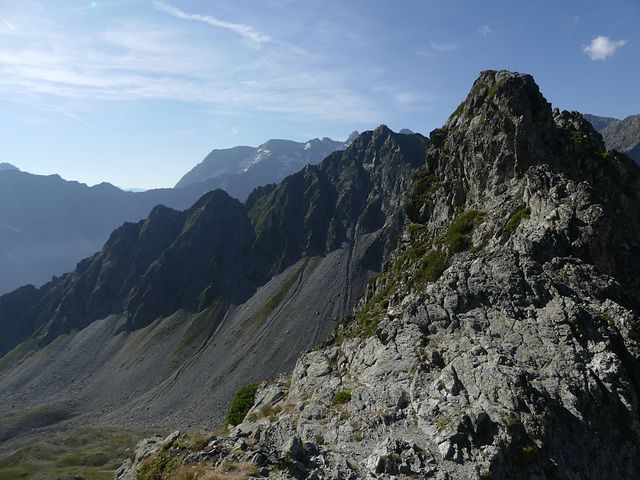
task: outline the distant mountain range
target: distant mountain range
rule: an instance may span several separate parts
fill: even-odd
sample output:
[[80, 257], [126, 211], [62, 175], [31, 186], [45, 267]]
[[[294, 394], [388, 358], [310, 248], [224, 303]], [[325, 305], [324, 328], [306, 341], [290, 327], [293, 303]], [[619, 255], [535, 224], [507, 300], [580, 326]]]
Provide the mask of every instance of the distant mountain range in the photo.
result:
[[343, 150], [358, 136], [358, 132], [353, 132], [345, 142], [337, 141], [325, 137], [321, 140], [317, 138], [304, 143], [287, 140], [270, 140], [257, 147], [239, 146], [227, 149], [215, 149], [199, 164], [190, 171], [176, 184], [175, 188], [183, 188], [208, 179], [214, 187], [223, 189], [231, 196], [244, 201], [255, 187], [272, 183], [277, 183], [285, 177], [298, 171], [307, 164], [316, 165], [334, 151]]
[[72, 270], [81, 259], [91, 255], [100, 249], [113, 230], [127, 221], [137, 221], [147, 216], [155, 205], [162, 204], [179, 209], [186, 209], [211, 188], [205, 181], [185, 189], [160, 189], [137, 193], [123, 191], [107, 182], [91, 187], [77, 182], [64, 180], [58, 175], [42, 176], [23, 172], [9, 164], [3, 164], [0, 169], [0, 295], [26, 284], [42, 285], [56, 275]]
[[285, 140], [270, 140], [259, 147], [239, 147], [223, 150], [215, 150], [201, 163], [184, 176], [173, 189], [157, 189], [145, 191], [124, 191], [106, 182], [92, 187], [77, 182], [64, 180], [58, 175], [42, 176], [23, 172], [10, 163], [0, 163], [0, 295], [27, 284], [42, 285], [56, 275], [71, 271], [81, 259], [88, 257], [101, 249], [112, 231], [126, 222], [136, 222], [148, 216], [154, 206], [161, 204], [177, 210], [187, 209], [205, 193], [220, 188], [228, 191], [231, 196], [244, 199], [256, 187], [280, 181], [286, 176], [299, 170], [306, 164], [316, 164], [336, 150], [345, 148], [358, 135], [355, 131], [346, 142], [334, 141], [328, 138], [301, 143]]
[[586, 114], [585, 117], [603, 137], [607, 149], [614, 149], [626, 154], [640, 164], [640, 115], [633, 115], [621, 120], [609, 117], [600, 117]]

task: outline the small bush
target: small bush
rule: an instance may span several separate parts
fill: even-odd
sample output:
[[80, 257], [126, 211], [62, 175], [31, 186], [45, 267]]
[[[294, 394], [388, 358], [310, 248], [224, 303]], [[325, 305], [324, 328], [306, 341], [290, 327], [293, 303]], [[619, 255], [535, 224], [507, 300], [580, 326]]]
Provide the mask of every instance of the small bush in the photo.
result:
[[226, 419], [227, 424], [233, 425], [237, 425], [241, 423], [248, 412], [254, 404], [255, 400], [255, 395], [259, 385], [257, 383], [253, 383], [242, 388], [237, 391], [234, 399], [232, 402], [228, 413]]
[[332, 400], [332, 405], [338, 405], [348, 403], [351, 399], [351, 390], [343, 390], [334, 395], [333, 399]]

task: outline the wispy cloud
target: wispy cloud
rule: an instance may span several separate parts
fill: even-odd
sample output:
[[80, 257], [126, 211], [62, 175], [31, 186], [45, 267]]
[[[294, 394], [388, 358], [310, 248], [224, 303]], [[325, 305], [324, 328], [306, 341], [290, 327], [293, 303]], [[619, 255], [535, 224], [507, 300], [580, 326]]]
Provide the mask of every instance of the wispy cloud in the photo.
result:
[[485, 36], [491, 33], [492, 31], [492, 30], [488, 25], [484, 25], [478, 28], [478, 32], [484, 36]]
[[97, 129], [84, 120], [80, 115], [74, 113], [69, 111], [64, 107], [60, 105], [44, 103], [40, 104], [46, 107], [50, 108], [67, 117], [72, 119], [89, 128], [97, 132]]
[[12, 24], [2, 17], [0, 17], [0, 20], [2, 23], [13, 31], [14, 31], [15, 33], [16, 29], [13, 24]]
[[608, 57], [613, 55], [617, 49], [621, 47], [627, 43], [627, 40], [623, 40], [615, 41], [605, 36], [598, 36], [587, 46], [583, 47], [583, 52], [587, 54], [592, 60], [604, 60]]
[[[154, 7], [164, 12], [157, 15], [119, 18], [89, 17], [93, 23], [81, 21], [92, 15], [91, 9], [61, 13], [38, 2], [33, 3], [40, 8], [35, 15], [33, 7], [22, 13], [26, 21], [15, 22], [16, 32], [0, 23], [0, 30], [5, 32], [0, 57], [0, 96], [30, 103], [34, 99], [52, 104], [69, 106], [64, 115], [74, 111], [89, 119], [93, 101], [133, 101], [145, 99], [198, 103], [217, 115], [242, 116], [264, 112], [280, 114], [284, 117], [314, 122], [327, 121], [378, 123], [390, 117], [381, 97], [397, 113], [425, 108], [429, 100], [414, 92], [421, 90], [406, 85], [396, 90], [378, 92], [377, 86], [385, 75], [385, 67], [353, 53], [361, 51], [361, 44], [343, 44], [343, 38], [311, 31], [301, 42], [289, 42], [290, 17], [273, 22], [274, 39], [246, 25], [233, 24], [198, 15], [189, 15], [165, 3], [157, 2]], [[268, 42], [271, 48], [248, 48], [244, 45], [231, 49], [176, 21], [173, 17], [225, 27], [254, 42]], [[432, 52], [445, 52], [455, 48], [442, 43], [433, 43], [428, 46]]]
[[241, 24], [236, 24], [220, 20], [212, 16], [207, 16], [196, 14], [188, 14], [175, 7], [156, 1], [153, 6], [158, 10], [165, 12], [177, 18], [188, 20], [204, 22], [217, 27], [228, 29], [242, 36], [250, 39], [258, 43], [263, 43], [272, 41], [271, 37], [257, 31], [249, 26]]
[[445, 52], [457, 50], [458, 47], [454, 44], [442, 43], [431, 41], [429, 44], [431, 49], [438, 52]]
[[441, 54], [458, 50], [458, 46], [453, 44], [447, 43], [442, 43], [430, 41], [428, 46], [426, 46], [415, 52], [416, 55], [427, 57], [435, 57]]

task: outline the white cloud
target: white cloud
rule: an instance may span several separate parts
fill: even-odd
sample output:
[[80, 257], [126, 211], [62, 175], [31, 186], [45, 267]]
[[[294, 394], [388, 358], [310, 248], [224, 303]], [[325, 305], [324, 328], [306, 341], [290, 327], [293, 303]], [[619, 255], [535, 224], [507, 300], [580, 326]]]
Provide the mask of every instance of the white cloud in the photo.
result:
[[241, 84], [245, 86], [251, 87], [255, 87], [257, 85], [257, 81], [249, 80], [251, 81], [242, 81]]
[[256, 31], [252, 27], [241, 24], [235, 24], [220, 20], [214, 17], [195, 14], [187, 14], [172, 6], [156, 1], [154, 3], [154, 7], [159, 10], [168, 13], [173, 16], [181, 19], [205, 22], [213, 26], [228, 29], [258, 43], [270, 42], [272, 40], [269, 36]]
[[613, 55], [616, 50], [626, 44], [628, 40], [623, 40], [615, 41], [605, 36], [598, 36], [592, 41], [590, 45], [584, 47], [583, 50], [592, 60], [604, 60], [608, 57]]
[[484, 25], [478, 28], [478, 32], [485, 36], [491, 33], [492, 31], [492, 30], [488, 25]]

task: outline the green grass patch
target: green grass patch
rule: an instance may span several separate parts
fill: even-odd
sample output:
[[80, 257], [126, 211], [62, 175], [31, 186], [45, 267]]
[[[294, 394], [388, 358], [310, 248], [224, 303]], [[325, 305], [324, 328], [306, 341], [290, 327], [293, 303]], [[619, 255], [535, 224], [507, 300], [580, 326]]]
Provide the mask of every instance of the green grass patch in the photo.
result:
[[462, 114], [464, 110], [465, 101], [463, 101], [450, 116], [449, 119], [453, 118]]
[[504, 77], [504, 78], [494, 84], [490, 89], [487, 96], [492, 97], [496, 95], [501, 85], [505, 83], [507, 77]]
[[475, 227], [480, 223], [484, 214], [476, 210], [470, 210], [459, 217], [446, 231], [444, 240], [451, 253], [456, 253], [465, 251], [471, 248], [471, 236]]
[[530, 444], [522, 447], [518, 452], [516, 460], [516, 465], [522, 468], [526, 467], [536, 462], [540, 455], [540, 450], [538, 446], [534, 444]]
[[233, 425], [237, 425], [241, 423], [248, 412], [254, 404], [255, 400], [255, 394], [260, 384], [254, 383], [241, 388], [237, 391], [233, 401], [232, 402], [228, 413], [226, 419], [227, 424]]
[[470, 95], [476, 95], [482, 90], [487, 88], [489, 87], [485, 84], [479, 84], [473, 86], [471, 90]]
[[513, 214], [506, 227], [505, 226], [505, 230], [511, 232], [515, 231], [523, 219], [528, 219], [530, 216], [527, 207], [523, 207]]
[[571, 131], [570, 134], [571, 139], [576, 142], [582, 145], [586, 144], [587, 142], [583, 133], [579, 131]]
[[350, 402], [351, 398], [351, 390], [343, 390], [337, 393], [336, 393], [332, 399], [332, 405], [341, 405]]
[[375, 311], [380, 307], [387, 308], [383, 304], [385, 299], [389, 294], [392, 288], [392, 284], [390, 283], [370, 300], [355, 317], [356, 323], [359, 327], [357, 330], [359, 334], [362, 338], [366, 338], [372, 335], [375, 331], [379, 322], [379, 313]]
[[594, 153], [595, 153], [596, 157], [603, 161], [607, 163], [612, 163], [615, 159], [615, 157], [612, 152], [610, 152], [600, 149], [596, 149]]
[[93, 480], [113, 479], [115, 471], [119, 468], [126, 457], [130, 455], [132, 449], [141, 438], [149, 435], [149, 432], [132, 432], [107, 428], [85, 428], [63, 431], [47, 436], [38, 436], [29, 446], [22, 448], [0, 462], [0, 480], [9, 480], [29, 478], [56, 478], [81, 477]]
[[0, 442], [5, 441], [25, 431], [41, 428], [58, 423], [71, 417], [72, 413], [67, 408], [55, 406], [44, 406], [38, 408], [0, 419]]
[[434, 282], [438, 280], [446, 269], [449, 268], [450, 264], [448, 257], [445, 252], [438, 250], [431, 250], [424, 256], [421, 267], [414, 273], [413, 278], [414, 282], [421, 285], [430, 282]]
[[177, 460], [173, 459], [170, 453], [165, 451], [154, 456], [143, 459], [136, 471], [135, 476], [136, 480], [159, 480], [172, 478], [172, 475], [178, 467], [178, 463]]
[[441, 182], [439, 176], [430, 174], [425, 167], [421, 167], [418, 171], [417, 176], [417, 180], [412, 191], [411, 197], [421, 196], [426, 194], [433, 193], [441, 186]]

